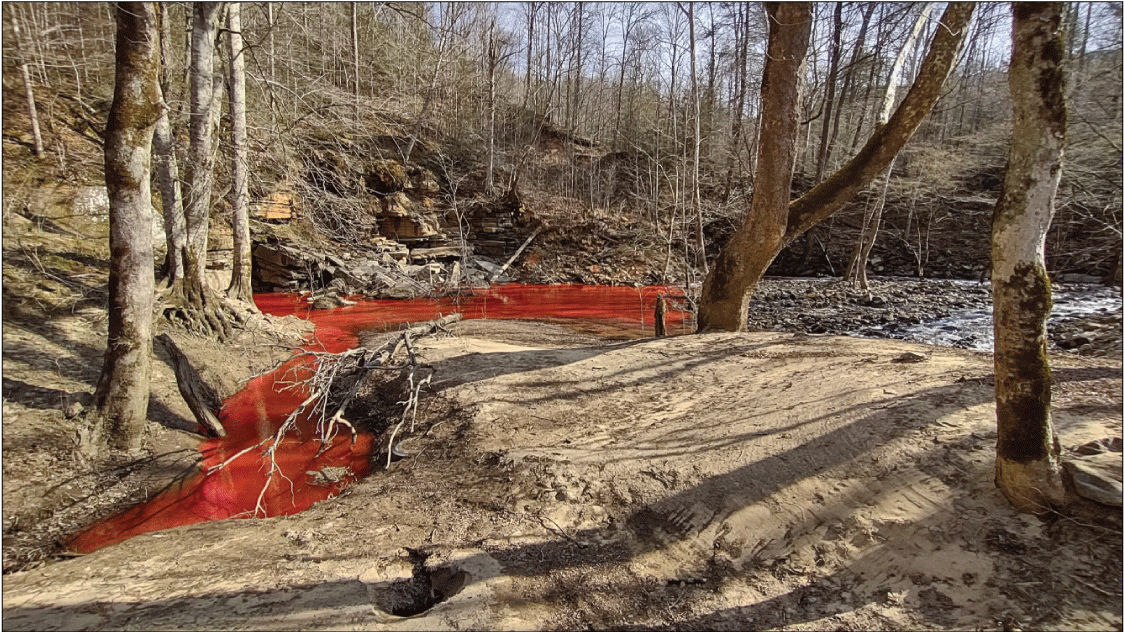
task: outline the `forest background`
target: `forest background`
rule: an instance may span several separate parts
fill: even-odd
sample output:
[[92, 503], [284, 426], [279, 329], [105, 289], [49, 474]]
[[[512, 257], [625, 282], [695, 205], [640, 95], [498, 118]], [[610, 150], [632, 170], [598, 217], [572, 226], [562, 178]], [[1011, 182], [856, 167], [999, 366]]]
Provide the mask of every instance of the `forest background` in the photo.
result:
[[[661, 281], [695, 281], [732, 233], [748, 203], [756, 164], [760, 83], [767, 27], [757, 3], [527, 3], [243, 3], [251, 203], [290, 195], [307, 229], [347, 243], [370, 240], [383, 196], [369, 183], [348, 181], [357, 164], [383, 159], [422, 164], [438, 177], [442, 195], [453, 203], [518, 187], [544, 196], [576, 222], [607, 215], [650, 226], [668, 251]], [[990, 214], [1003, 178], [1010, 127], [1009, 92], [1006, 85], [1010, 23], [1006, 4], [982, 4], [974, 17], [968, 42], [939, 102], [895, 163], [886, 186], [881, 235], [870, 254], [871, 273], [978, 279], [986, 271]], [[27, 146], [51, 149], [50, 177], [78, 185], [101, 184], [100, 143], [112, 95], [114, 23], [110, 4], [14, 4], [4, 11], [5, 138]], [[1047, 242], [1047, 266], [1054, 275], [1088, 275], [1119, 283], [1121, 266], [1121, 9], [1116, 3], [1068, 3], [1066, 11], [1070, 122], [1057, 212]], [[848, 160], [872, 131], [892, 64], [923, 4], [817, 3], [803, 94], [794, 199]], [[831, 219], [802, 236], [777, 257], [770, 274], [843, 276], [855, 254], [858, 235], [883, 186], [873, 186]], [[165, 97], [178, 150], [186, 153], [190, 4], [168, 4]], [[5, 209], [18, 208], [47, 172], [10, 158], [5, 177]], [[212, 208], [216, 223], [228, 222], [232, 173], [228, 161], [218, 160]], [[910, 53], [900, 83], [909, 86], [926, 51], [921, 44]], [[42, 130], [33, 134], [25, 93], [30, 87], [44, 116]], [[229, 143], [231, 120], [224, 111], [217, 138]], [[926, 43], [938, 25], [934, 13], [918, 40]], [[215, 65], [216, 88], [220, 88], [229, 53]], [[75, 133], [90, 145], [74, 147]]]

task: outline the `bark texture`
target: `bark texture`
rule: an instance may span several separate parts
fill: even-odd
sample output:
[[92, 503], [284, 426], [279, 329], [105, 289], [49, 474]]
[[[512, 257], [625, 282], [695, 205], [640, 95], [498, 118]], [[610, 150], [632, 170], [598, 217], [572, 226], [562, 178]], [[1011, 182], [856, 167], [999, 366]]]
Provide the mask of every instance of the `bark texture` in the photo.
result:
[[227, 292], [228, 297], [244, 301], [253, 306], [251, 274], [251, 240], [248, 215], [248, 158], [246, 113], [245, 66], [239, 3], [232, 3], [228, 10], [228, 37], [230, 62], [229, 77], [229, 108], [232, 125], [231, 141], [233, 158], [232, 209], [231, 221], [233, 237], [232, 276]]
[[796, 142], [799, 126], [798, 105], [800, 101], [801, 80], [812, 23], [811, 3], [766, 3], [766, 12], [769, 22], [768, 50], [762, 80], [762, 111], [758, 163], [750, 209], [741, 226], [718, 256], [705, 280], [698, 312], [698, 331], [721, 330], [745, 330], [748, 303], [755, 285], [781, 248], [783, 240], [796, 155]]
[[154, 341], [168, 354], [176, 377], [178, 389], [202, 430], [211, 436], [220, 437], [227, 435], [225, 429], [218, 417], [222, 404], [223, 398], [214, 387], [203, 378], [171, 337], [166, 334], [160, 334]]
[[11, 24], [19, 58], [18, 64], [21, 74], [27, 99], [29, 122], [32, 131], [35, 155], [41, 158], [44, 154], [44, 148], [38, 118], [32, 80], [28, 68], [29, 62], [26, 57], [20, 29], [18, 16], [12, 15]]
[[1054, 199], [1060, 179], [1066, 130], [1066, 116], [1062, 3], [1015, 3], [1009, 81], [1013, 105], [1012, 139], [1004, 185], [993, 214], [991, 250], [995, 340], [996, 410], [998, 426], [996, 484], [1019, 510], [1036, 512], [1064, 505], [1064, 487], [1058, 462], [1059, 446], [1051, 422], [1051, 377], [1047, 350], [1046, 323], [1052, 305], [1050, 284], [1045, 270], [1044, 243], [1054, 212]]
[[215, 99], [213, 79], [215, 42], [219, 17], [222, 7], [221, 2], [198, 2], [193, 5], [189, 94], [189, 126], [190, 142], [185, 177], [187, 185], [184, 208], [187, 232], [187, 256], [185, 262], [186, 272], [191, 284], [202, 286], [206, 262], [210, 204], [214, 159], [214, 125], [211, 113]]
[[161, 113], [155, 128], [153, 140], [153, 151], [157, 186], [160, 193], [165, 228], [166, 254], [163, 273], [165, 283], [170, 286], [182, 281], [184, 274], [184, 250], [187, 241], [186, 229], [179, 177], [179, 172], [169, 114], [169, 108], [166, 98], [170, 84], [168, 75], [171, 41], [166, 4], [161, 3], [160, 8], [161, 63], [160, 76], [161, 100]]
[[152, 317], [154, 286], [150, 176], [150, 149], [155, 124], [160, 115], [158, 19], [154, 3], [120, 3], [115, 6], [116, 34], [116, 67], [114, 97], [107, 123], [104, 153], [106, 182], [110, 204], [110, 260], [107, 350], [95, 395], [95, 403], [102, 423], [101, 434], [110, 446], [121, 449], [139, 449], [147, 413], [151, 365]]
[[154, 161], [156, 165], [156, 180], [161, 196], [167, 250], [165, 259], [164, 270], [165, 281], [171, 286], [184, 278], [184, 251], [187, 241], [186, 226], [180, 189], [178, 164], [175, 156], [173, 136], [167, 107], [162, 98], [161, 114], [154, 131], [153, 144]]

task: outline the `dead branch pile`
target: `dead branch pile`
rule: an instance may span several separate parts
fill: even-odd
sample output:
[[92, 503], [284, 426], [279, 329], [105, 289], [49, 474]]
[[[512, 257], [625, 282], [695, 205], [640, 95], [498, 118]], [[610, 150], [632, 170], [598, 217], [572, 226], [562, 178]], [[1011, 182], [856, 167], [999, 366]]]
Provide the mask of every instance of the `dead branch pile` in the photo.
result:
[[[312, 375], [297, 378], [295, 372], [288, 381], [279, 381], [284, 390], [297, 389], [309, 394], [286, 418], [273, 435], [237, 453], [206, 471], [207, 475], [214, 474], [245, 454], [260, 448], [269, 465], [265, 484], [262, 488], [254, 515], [266, 515], [262, 501], [274, 475], [281, 475], [276, 458], [276, 450], [286, 434], [295, 430], [299, 419], [306, 415], [316, 421], [316, 439], [322, 443], [318, 456], [327, 450], [343, 426], [349, 430], [354, 443], [357, 433], [356, 428], [344, 415], [363, 382], [375, 371], [399, 371], [405, 375], [408, 386], [402, 417], [388, 439], [388, 465], [395, 438], [407, 419], [413, 419], [416, 414], [421, 387], [430, 382], [434, 370], [430, 366], [419, 362], [411, 344], [416, 340], [439, 331], [447, 331], [446, 327], [462, 318], [462, 314], [454, 314], [405, 330], [376, 349], [360, 347], [340, 353], [305, 351], [297, 356], [311, 359]], [[407, 357], [401, 364], [388, 364], [404, 349]], [[417, 374], [423, 369], [429, 371], [423, 379]]]

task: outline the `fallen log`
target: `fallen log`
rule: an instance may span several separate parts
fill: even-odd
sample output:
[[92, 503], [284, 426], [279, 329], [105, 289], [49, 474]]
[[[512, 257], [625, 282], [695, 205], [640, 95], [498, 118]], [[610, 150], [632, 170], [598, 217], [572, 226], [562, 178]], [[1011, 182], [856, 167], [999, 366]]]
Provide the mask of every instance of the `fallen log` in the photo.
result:
[[194, 416], [197, 423], [204, 429], [206, 434], [217, 437], [225, 436], [226, 432], [216, 414], [221, 407], [222, 398], [214, 387], [205, 381], [171, 337], [163, 333], [154, 338], [154, 342], [164, 349], [170, 358], [175, 375], [179, 391]]

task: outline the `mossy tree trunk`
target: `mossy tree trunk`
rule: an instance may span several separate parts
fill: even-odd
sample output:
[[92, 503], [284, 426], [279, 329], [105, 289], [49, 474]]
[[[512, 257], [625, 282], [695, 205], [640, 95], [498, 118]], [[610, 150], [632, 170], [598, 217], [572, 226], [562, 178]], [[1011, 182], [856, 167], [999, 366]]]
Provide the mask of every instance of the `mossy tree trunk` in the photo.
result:
[[1064, 487], [1058, 462], [1059, 448], [1051, 423], [1051, 378], [1047, 348], [1046, 323], [1051, 307], [1051, 290], [1045, 267], [1044, 243], [1054, 212], [1054, 199], [1060, 178], [1066, 131], [1066, 116], [1062, 3], [1025, 3], [1015, 3], [1009, 82], [1013, 105], [1013, 126], [1006, 178], [993, 214], [991, 251], [995, 346], [994, 355], [998, 433], [996, 471], [996, 483], [1013, 505], [1023, 511], [1037, 512], [1064, 504]]
[[150, 384], [154, 285], [150, 175], [153, 131], [161, 112], [158, 72], [160, 62], [158, 20], [155, 3], [119, 3], [114, 7], [117, 26], [114, 96], [106, 128], [104, 154], [106, 184], [110, 203], [110, 259], [107, 350], [95, 395], [95, 402], [100, 420], [99, 435], [115, 448], [132, 449], [139, 448], [146, 419]]
[[[787, 205], [786, 212], [777, 217], [771, 207], [763, 216], [753, 201], [746, 220], [721, 253], [705, 282], [699, 308], [698, 331], [743, 331], [746, 326], [748, 303], [757, 284], [779, 252], [809, 229], [833, 215], [884, 170], [910, 139], [942, 94], [942, 87], [953, 68], [965, 39], [975, 3], [955, 2], [948, 5], [912, 87], [886, 124], [878, 127], [861, 150], [841, 168], [802, 197]], [[765, 181], [759, 164], [754, 195], [756, 199], [756, 187], [773, 187], [776, 183]], [[764, 152], [765, 142], [775, 142], [766, 138], [763, 129], [760, 148]], [[790, 109], [798, 108], [797, 101], [784, 105]], [[742, 234], [749, 231], [761, 234]]]
[[750, 208], [741, 226], [718, 256], [704, 282], [698, 317], [698, 330], [737, 328], [744, 329], [750, 292], [741, 290], [748, 284], [755, 285], [761, 274], [780, 250], [788, 211], [799, 126], [798, 105], [800, 101], [801, 81], [812, 23], [812, 7], [810, 3], [765, 3], [769, 26], [766, 61], [763, 73], [761, 93], [761, 130], [755, 183]]

